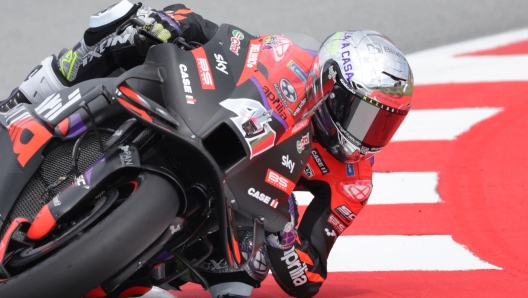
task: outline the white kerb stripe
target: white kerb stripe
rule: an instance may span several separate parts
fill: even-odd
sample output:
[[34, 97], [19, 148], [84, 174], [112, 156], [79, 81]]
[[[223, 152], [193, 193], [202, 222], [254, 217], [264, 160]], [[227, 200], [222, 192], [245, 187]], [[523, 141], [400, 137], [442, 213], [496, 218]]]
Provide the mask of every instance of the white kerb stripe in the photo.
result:
[[528, 72], [525, 71], [525, 66], [528, 65], [528, 55], [486, 56], [475, 56], [455, 57], [456, 55], [465, 54], [477, 51], [486, 50], [522, 41], [528, 40], [528, 29], [523, 29], [463, 42], [423, 51], [407, 55], [407, 59], [413, 71], [415, 81], [415, 85], [453, 83], [474, 83], [489, 82], [512, 81], [528, 81]]
[[393, 137], [391, 142], [406, 141], [441, 140], [454, 140], [460, 135], [470, 130], [472, 126], [478, 123], [494, 116], [503, 110], [502, 108], [481, 107], [483, 108], [468, 108], [446, 109], [424, 110], [411, 110], [397, 132]]
[[387, 271], [456, 271], [479, 270], [503, 270], [499, 267], [495, 266], [480, 259], [469, 251], [466, 247], [455, 242], [450, 235], [403, 236], [395, 235], [385, 236], [345, 236], [339, 237], [329, 257], [328, 272], [364, 272]]
[[[415, 204], [419, 203], [432, 204], [441, 202], [440, 196], [437, 192], [438, 180], [438, 173], [434, 172], [395, 172], [391, 173], [374, 173], [373, 178], [374, 188], [369, 200], [368, 205], [392, 204]], [[312, 201], [313, 197], [311, 193], [306, 191], [294, 191], [299, 206], [306, 206]]]
[[143, 298], [174, 298], [177, 297], [171, 294], [171, 293], [160, 288], [154, 287], [153, 286], [152, 290], [145, 294], [146, 295], [140, 296]]

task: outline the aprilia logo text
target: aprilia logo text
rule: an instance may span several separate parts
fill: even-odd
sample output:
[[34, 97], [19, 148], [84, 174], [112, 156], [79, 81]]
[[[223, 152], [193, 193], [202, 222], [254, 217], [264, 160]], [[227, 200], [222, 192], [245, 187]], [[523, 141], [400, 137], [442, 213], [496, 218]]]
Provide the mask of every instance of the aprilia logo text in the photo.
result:
[[291, 246], [293, 247], [289, 250], [284, 252], [284, 256], [281, 259], [281, 261], [285, 262], [291, 278], [293, 283], [296, 287], [300, 286], [306, 283], [308, 279], [304, 272], [308, 270], [306, 263], [301, 263], [298, 255], [295, 250], [295, 246]]

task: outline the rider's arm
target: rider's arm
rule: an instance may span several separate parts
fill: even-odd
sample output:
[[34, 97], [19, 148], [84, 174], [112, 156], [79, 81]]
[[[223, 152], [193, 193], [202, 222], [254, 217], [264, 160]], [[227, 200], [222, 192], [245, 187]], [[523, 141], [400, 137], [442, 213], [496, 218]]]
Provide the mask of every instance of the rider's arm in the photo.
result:
[[282, 250], [267, 246], [266, 250], [274, 278], [284, 291], [293, 296], [300, 297], [310, 297], [316, 294], [327, 276], [327, 261], [331, 250], [337, 239], [352, 223], [354, 219], [364, 207], [372, 190], [372, 171], [370, 162], [366, 160], [353, 164], [346, 165], [336, 160], [319, 146], [314, 144], [320, 155], [319, 166], [312, 157], [309, 161], [310, 171], [310, 177], [305, 176], [298, 182], [313, 194], [314, 198], [307, 208], [301, 220], [298, 230], [298, 236], [293, 247], [288, 250]]
[[181, 4], [172, 5], [161, 11], [157, 11], [149, 7], [134, 5], [127, 1], [122, 1], [117, 4], [97, 13], [90, 18], [90, 27], [86, 30], [82, 39], [72, 48], [62, 50], [58, 57], [54, 55], [45, 59], [29, 74], [27, 79], [5, 100], [0, 102], [0, 112], [4, 112], [20, 103], [37, 103], [42, 101], [50, 95], [78, 83], [91, 79], [105, 77], [120, 68], [128, 69], [143, 63], [147, 50], [151, 45], [148, 40], [138, 33], [140, 29], [136, 26], [130, 25], [120, 34], [116, 34], [116, 29], [131, 18], [138, 18], [148, 22], [148, 26], [142, 28], [161, 39], [169, 41], [180, 36], [187, 41], [195, 41], [202, 44], [208, 41], [216, 33], [218, 26], [212, 22], [204, 19]]

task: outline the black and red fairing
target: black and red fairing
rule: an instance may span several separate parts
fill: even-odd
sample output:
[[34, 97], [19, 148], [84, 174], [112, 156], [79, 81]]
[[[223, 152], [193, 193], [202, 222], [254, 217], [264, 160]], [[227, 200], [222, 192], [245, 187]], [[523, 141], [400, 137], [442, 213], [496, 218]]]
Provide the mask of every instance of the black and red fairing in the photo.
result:
[[42, 152], [53, 136], [49, 129], [31, 114], [25, 105], [20, 105], [6, 114], [0, 114], [0, 156], [2, 156], [2, 165], [0, 173], [0, 222], [4, 222], [14, 202], [26, 184], [30, 179], [43, 161]]
[[99, 79], [85, 82], [64, 90], [49, 97], [40, 104], [20, 104], [6, 113], [0, 113], [0, 156], [2, 156], [2, 166], [0, 172], [0, 222], [4, 223], [15, 201], [25, 186], [41, 165], [44, 159], [42, 155], [54, 138], [59, 138], [65, 140], [75, 138], [91, 128], [91, 124], [87, 112], [80, 107], [80, 103], [88, 105], [93, 114], [97, 115], [95, 121], [101, 122], [111, 117], [116, 110], [110, 107], [110, 103], [102, 96], [98, 96], [103, 91], [102, 85], [113, 81], [110, 79]]

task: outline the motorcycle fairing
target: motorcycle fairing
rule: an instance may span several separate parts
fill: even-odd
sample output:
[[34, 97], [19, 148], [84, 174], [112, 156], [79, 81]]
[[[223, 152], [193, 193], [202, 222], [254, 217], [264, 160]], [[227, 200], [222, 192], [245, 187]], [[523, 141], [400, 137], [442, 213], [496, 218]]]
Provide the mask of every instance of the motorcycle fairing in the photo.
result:
[[[40, 104], [20, 104], [6, 113], [0, 113], [0, 154], [3, 164], [0, 173], [0, 221], [4, 223], [15, 201], [25, 186], [43, 162], [43, 153], [54, 138], [68, 139], [78, 136], [83, 132], [90, 129], [91, 125], [87, 112], [80, 108], [79, 104], [87, 105], [96, 116], [96, 122], [101, 122], [109, 117], [116, 111], [105, 98], [109, 95], [98, 96], [106, 92], [104, 86], [114, 81], [110, 79], [97, 79], [84, 82], [53, 95]], [[71, 101], [62, 100], [71, 97]], [[64, 128], [67, 123], [68, 129]]]

